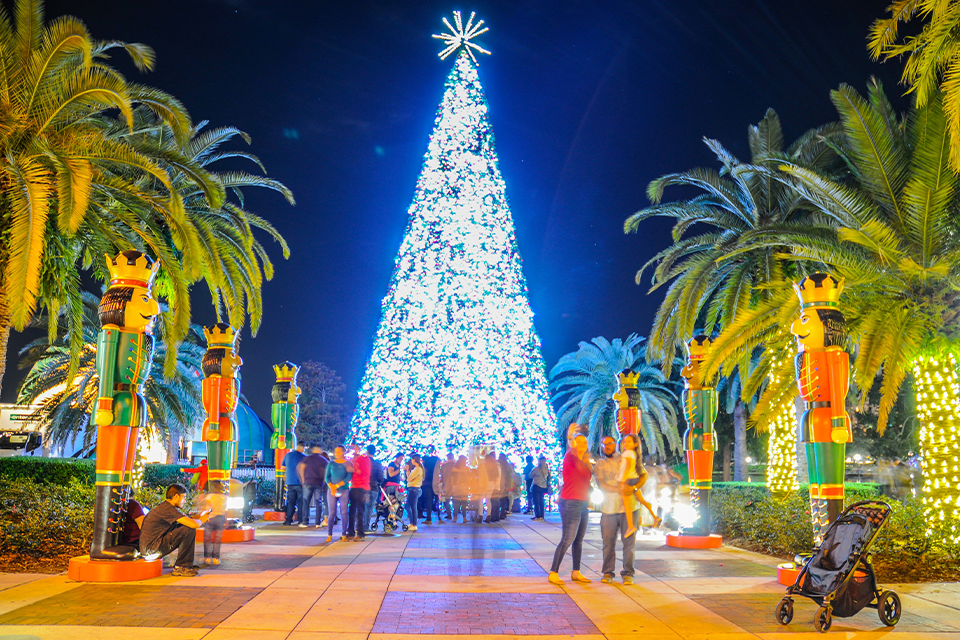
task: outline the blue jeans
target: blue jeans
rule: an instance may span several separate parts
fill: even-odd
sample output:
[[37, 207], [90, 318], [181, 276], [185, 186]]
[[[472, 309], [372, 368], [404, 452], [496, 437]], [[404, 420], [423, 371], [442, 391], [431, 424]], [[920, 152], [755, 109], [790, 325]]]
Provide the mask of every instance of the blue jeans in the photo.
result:
[[535, 518], [543, 519], [545, 511], [545, 499], [546, 489], [535, 484], [533, 484], [531, 490], [533, 498], [533, 509]]
[[[616, 555], [616, 540], [619, 534], [623, 547], [623, 568], [620, 576], [631, 576], [635, 574], [634, 564], [636, 533], [628, 537], [624, 537], [627, 528], [625, 512], [616, 514], [601, 514], [600, 525], [603, 549], [602, 550], [603, 559], [602, 574], [610, 576], [614, 575]], [[634, 513], [634, 522], [640, 522], [639, 508]]]
[[346, 535], [349, 537], [357, 536], [361, 538], [365, 536], [365, 532], [363, 519], [365, 514], [365, 507], [369, 491], [365, 489], [357, 487], [352, 487], [349, 492], [348, 515], [348, 526]]
[[568, 549], [572, 547], [573, 571], [580, 571], [583, 540], [587, 529], [589, 509], [587, 500], [560, 500], [559, 505], [562, 527], [562, 534], [560, 542], [556, 549], [551, 567], [551, 572], [557, 572]]
[[322, 521], [323, 505], [323, 485], [304, 485], [303, 504], [304, 505], [302, 522], [309, 525], [311, 507], [315, 506], [315, 524], [319, 526]]
[[291, 485], [287, 483], [287, 497], [286, 512], [284, 524], [292, 524], [292, 520], [295, 508], [297, 512], [298, 522], [305, 522], [303, 510], [303, 493], [302, 486], [298, 484]]
[[370, 532], [370, 527], [371, 521], [376, 511], [376, 507], [379, 501], [379, 489], [375, 490], [370, 489], [367, 494], [367, 501], [365, 506], [364, 515], [365, 530]]
[[410, 526], [417, 526], [418, 508], [418, 502], [421, 491], [421, 487], [411, 487], [407, 486], [407, 513]]
[[348, 490], [342, 489], [338, 492], [334, 492], [328, 491], [328, 536], [332, 537], [335, 518], [334, 516], [337, 512], [337, 502], [339, 499], [340, 507], [341, 535], [345, 536], [348, 526], [348, 510], [349, 494]]

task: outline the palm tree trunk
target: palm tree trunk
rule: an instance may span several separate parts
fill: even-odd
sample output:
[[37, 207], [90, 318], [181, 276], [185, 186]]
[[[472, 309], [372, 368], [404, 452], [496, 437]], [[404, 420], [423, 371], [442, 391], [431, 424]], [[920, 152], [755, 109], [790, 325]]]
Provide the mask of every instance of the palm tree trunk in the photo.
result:
[[8, 344], [11, 328], [11, 317], [6, 294], [2, 286], [0, 286], [0, 390], [2, 390], [2, 383], [5, 372]]
[[743, 482], [747, 481], [748, 477], [748, 468], [746, 460], [747, 455], [746, 440], [746, 434], [748, 414], [747, 408], [742, 401], [738, 400], [734, 408], [734, 427], [735, 431], [734, 454], [734, 481]]

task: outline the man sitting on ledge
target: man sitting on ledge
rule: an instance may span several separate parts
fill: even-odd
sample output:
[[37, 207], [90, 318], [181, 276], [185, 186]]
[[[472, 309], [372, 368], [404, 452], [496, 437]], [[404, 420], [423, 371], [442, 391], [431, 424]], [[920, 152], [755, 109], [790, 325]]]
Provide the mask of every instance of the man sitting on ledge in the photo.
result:
[[196, 531], [208, 518], [208, 513], [202, 513], [199, 520], [191, 518], [180, 511], [186, 499], [186, 488], [180, 484], [174, 484], [169, 486], [166, 492], [166, 499], [148, 513], [143, 520], [140, 536], [140, 553], [146, 557], [166, 556], [174, 550], [179, 551], [172, 575], [190, 577], [197, 575], [199, 568], [194, 562]]

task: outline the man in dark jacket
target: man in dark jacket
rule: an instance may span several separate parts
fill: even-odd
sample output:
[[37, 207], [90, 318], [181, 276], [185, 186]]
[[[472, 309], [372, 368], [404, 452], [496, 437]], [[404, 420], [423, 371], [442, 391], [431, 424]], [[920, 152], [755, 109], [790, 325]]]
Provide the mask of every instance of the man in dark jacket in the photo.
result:
[[367, 502], [365, 508], [364, 516], [367, 530], [370, 530], [371, 519], [376, 511], [376, 506], [379, 501], [381, 487], [385, 481], [383, 464], [375, 458], [377, 451], [376, 446], [371, 444], [366, 447], [367, 454], [370, 459], [370, 485]]
[[433, 479], [439, 460], [433, 445], [430, 445], [427, 449], [427, 455], [423, 458], [424, 478], [421, 510], [425, 512], [424, 521], [425, 524], [432, 524], [432, 515], [435, 510], [440, 520], [439, 506], [436, 495], [433, 489]]
[[326, 501], [326, 485], [324, 480], [328, 459], [322, 455], [322, 449], [318, 446], [312, 446], [310, 455], [305, 457], [298, 466], [298, 471], [303, 487], [303, 506], [304, 516], [300, 526], [306, 528], [309, 524], [311, 507], [315, 504], [315, 526], [320, 529], [322, 521], [323, 505]]

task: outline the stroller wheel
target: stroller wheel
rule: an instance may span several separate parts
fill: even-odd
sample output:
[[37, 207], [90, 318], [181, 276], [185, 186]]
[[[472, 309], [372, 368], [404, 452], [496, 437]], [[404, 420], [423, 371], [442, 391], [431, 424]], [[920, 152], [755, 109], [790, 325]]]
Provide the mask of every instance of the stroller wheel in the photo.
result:
[[824, 633], [828, 631], [832, 624], [832, 613], [825, 607], [821, 606], [817, 610], [814, 621], [814, 625], [818, 632]]
[[793, 601], [786, 598], [783, 598], [778, 604], [775, 611], [775, 617], [777, 622], [782, 625], [787, 625], [792, 621], [793, 615]]
[[878, 600], [877, 608], [879, 617], [882, 623], [888, 626], [892, 626], [896, 625], [900, 618], [902, 611], [901, 603], [898, 595], [894, 591], [884, 590], [881, 594]]
[[407, 531], [408, 529], [408, 525], [403, 523], [402, 528], [403, 531]]

